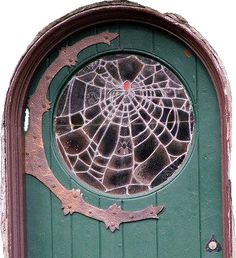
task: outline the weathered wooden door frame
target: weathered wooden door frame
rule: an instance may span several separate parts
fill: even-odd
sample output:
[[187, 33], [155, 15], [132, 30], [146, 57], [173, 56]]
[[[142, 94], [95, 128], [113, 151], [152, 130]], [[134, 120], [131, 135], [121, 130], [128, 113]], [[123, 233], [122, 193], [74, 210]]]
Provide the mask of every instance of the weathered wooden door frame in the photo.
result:
[[24, 184], [25, 174], [23, 121], [27, 95], [32, 77], [40, 63], [51, 50], [57, 46], [58, 42], [66, 38], [75, 32], [100, 23], [120, 21], [129, 21], [142, 23], [151, 25], [168, 32], [177, 37], [184, 42], [195, 52], [206, 67], [213, 80], [220, 107], [222, 140], [222, 182], [223, 204], [224, 246], [224, 258], [231, 258], [233, 254], [232, 247], [232, 228], [231, 185], [228, 174], [229, 168], [229, 158], [231, 135], [231, 104], [229, 84], [223, 67], [217, 55], [204, 38], [181, 17], [177, 15], [168, 13], [162, 14], [149, 8], [128, 2], [115, 1], [111, 2], [105, 2], [79, 9], [56, 21], [41, 32], [30, 46], [20, 61], [12, 78], [5, 105], [4, 120], [5, 164], [6, 198], [6, 213], [4, 224], [5, 233], [7, 236], [7, 246], [6, 251], [9, 258], [26, 258], [26, 248], [25, 237], [26, 233], [25, 224], [25, 201]]

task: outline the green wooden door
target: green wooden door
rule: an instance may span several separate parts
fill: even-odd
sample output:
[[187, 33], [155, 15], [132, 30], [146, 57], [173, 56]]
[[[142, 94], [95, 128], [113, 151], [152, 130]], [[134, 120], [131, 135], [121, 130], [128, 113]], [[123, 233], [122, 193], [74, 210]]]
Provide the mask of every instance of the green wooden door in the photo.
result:
[[[150, 206], [164, 205], [165, 210], [159, 215], [159, 219], [151, 219], [121, 224], [119, 230], [112, 232], [106, 228], [104, 223], [77, 213], [64, 216], [60, 200], [43, 184], [33, 176], [26, 175], [27, 245], [28, 258], [156, 258], [192, 258], [223, 257], [222, 251], [211, 252], [205, 247], [213, 235], [223, 248], [221, 177], [221, 142], [219, 106], [213, 84], [206, 69], [196, 55], [183, 43], [172, 35], [147, 25], [123, 22], [102, 25], [81, 31], [60, 42], [59, 47], [50, 53], [36, 72], [31, 84], [30, 98], [37, 90], [40, 79], [58, 56], [58, 49], [69, 45], [71, 46], [90, 36], [99, 34], [107, 31], [118, 34], [117, 38], [111, 41], [111, 45], [100, 43], [85, 48], [78, 56], [78, 62], [73, 67], [66, 66], [60, 70], [52, 80], [47, 95], [51, 103], [51, 109], [43, 115], [43, 143], [48, 164], [56, 177], [62, 185], [69, 189], [80, 189], [86, 202], [100, 208], [105, 209], [114, 204], [120, 205], [124, 211], [140, 210]], [[96, 167], [95, 156], [91, 166], [86, 168], [86, 159], [83, 144], [92, 148], [95, 153], [106, 157], [105, 171]], [[108, 89], [105, 98], [101, 93], [97, 93], [105, 79]], [[129, 106], [133, 95], [138, 96], [129, 111], [119, 105]], [[133, 133], [123, 132], [126, 114], [129, 120], [126, 125]], [[96, 105], [102, 98], [109, 99], [109, 104], [105, 100], [99, 109]], [[139, 114], [131, 129], [131, 116]], [[94, 120], [101, 113], [109, 119]], [[91, 146], [91, 143], [83, 143], [92, 139], [98, 146]], [[117, 85], [120, 78], [123, 82], [114, 89], [109, 85]], [[114, 129], [109, 121], [121, 125]], [[99, 129], [98, 141], [94, 141], [95, 134]], [[109, 111], [117, 107], [111, 118]], [[118, 99], [121, 95], [124, 96], [121, 104]], [[65, 139], [64, 134], [73, 137]], [[112, 163], [113, 171], [108, 170]], [[86, 110], [83, 114], [77, 110]], [[117, 141], [116, 147], [112, 147], [115, 141]], [[94, 71], [99, 76], [95, 79]], [[118, 158], [114, 159], [115, 150]], [[75, 138], [73, 132], [78, 132]], [[92, 134], [86, 139], [86, 134]], [[133, 163], [127, 159], [133, 158]], [[110, 76], [103, 75], [110, 72]]]

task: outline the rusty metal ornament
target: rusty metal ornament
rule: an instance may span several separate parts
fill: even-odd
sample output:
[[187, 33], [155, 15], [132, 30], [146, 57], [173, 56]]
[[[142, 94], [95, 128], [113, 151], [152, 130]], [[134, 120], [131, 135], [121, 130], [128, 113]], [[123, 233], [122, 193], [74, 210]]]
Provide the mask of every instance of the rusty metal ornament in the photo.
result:
[[32, 175], [40, 181], [46, 186], [59, 198], [62, 203], [62, 207], [65, 215], [69, 214], [78, 213], [105, 223], [106, 227], [110, 229], [113, 233], [123, 223], [143, 220], [148, 219], [158, 219], [158, 215], [164, 210], [164, 206], [150, 206], [142, 210], [136, 211], [124, 211], [116, 204], [114, 204], [107, 209], [101, 209], [90, 204], [84, 201], [82, 192], [78, 189], [68, 189], [63, 186], [54, 175], [48, 164], [44, 149], [42, 134], [42, 121], [44, 113], [48, 112], [51, 107], [51, 103], [48, 101], [47, 96], [48, 89], [51, 82], [58, 72], [65, 66], [75, 66], [77, 62], [77, 55], [83, 50], [93, 45], [101, 43], [110, 45], [112, 41], [120, 35], [116, 33], [103, 32], [103, 33], [88, 37], [78, 42], [71, 46], [68, 46], [60, 50], [59, 55], [43, 74], [40, 80], [36, 91], [29, 101], [28, 106], [30, 110], [30, 128], [26, 134], [25, 147], [26, 174]]

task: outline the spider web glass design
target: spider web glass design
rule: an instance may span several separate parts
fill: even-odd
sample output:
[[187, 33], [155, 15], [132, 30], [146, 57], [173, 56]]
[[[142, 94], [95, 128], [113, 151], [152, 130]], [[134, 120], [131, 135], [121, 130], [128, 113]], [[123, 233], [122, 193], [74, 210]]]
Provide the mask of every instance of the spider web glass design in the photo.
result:
[[153, 188], [162, 184], [175, 173], [183, 162], [189, 149], [193, 134], [194, 120], [191, 102], [183, 85], [173, 72], [155, 60], [137, 55], [116, 54], [104, 57], [89, 64], [78, 72], [69, 82], [62, 94], [58, 102], [55, 119], [55, 133], [58, 147], [62, 156], [70, 170], [82, 181], [101, 191], [114, 194], [125, 194], [130, 195], [151, 190]]

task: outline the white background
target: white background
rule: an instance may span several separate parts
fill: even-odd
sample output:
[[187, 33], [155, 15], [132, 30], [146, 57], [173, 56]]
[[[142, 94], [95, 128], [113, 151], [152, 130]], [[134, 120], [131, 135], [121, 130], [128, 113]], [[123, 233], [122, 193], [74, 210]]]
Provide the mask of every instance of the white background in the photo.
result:
[[[40, 30], [54, 20], [79, 7], [89, 4], [94, 3], [94, 0], [71, 0], [67, 1], [63, 0], [42, 0], [38, 1], [26, 0], [8, 0], [0, 2], [0, 114], [3, 113], [4, 104], [6, 92], [8, 88], [10, 79], [17, 64], [22, 54], [25, 52], [26, 48]], [[236, 98], [236, 70], [234, 62], [236, 57], [235, 53], [236, 41], [235, 33], [236, 17], [236, 13], [235, 0], [227, 0], [223, 1], [217, 0], [200, 0], [196, 1], [184, 0], [145, 0], [136, 0], [141, 4], [146, 5], [162, 12], [171, 12], [180, 14], [187, 19], [189, 23], [197, 29], [210, 43], [218, 53], [226, 68], [231, 86], [233, 100], [234, 99]], [[234, 214], [236, 214], [236, 176], [235, 172], [236, 164], [236, 138], [235, 134], [236, 122], [236, 105], [233, 101], [233, 143], [231, 167], [231, 175], [233, 190], [233, 194]], [[0, 257], [3, 257], [1, 245], [0, 240]]]

